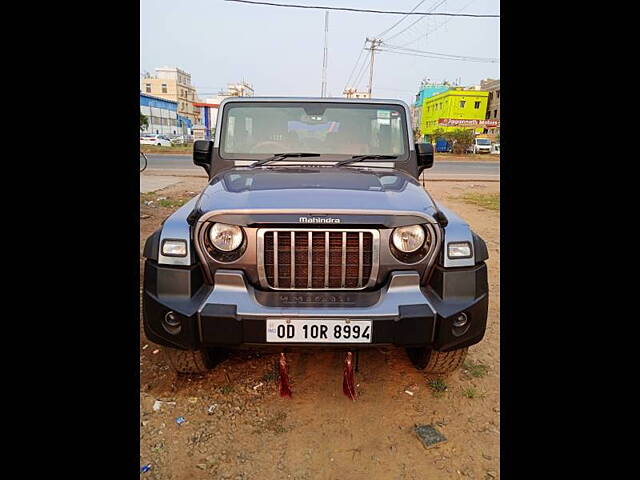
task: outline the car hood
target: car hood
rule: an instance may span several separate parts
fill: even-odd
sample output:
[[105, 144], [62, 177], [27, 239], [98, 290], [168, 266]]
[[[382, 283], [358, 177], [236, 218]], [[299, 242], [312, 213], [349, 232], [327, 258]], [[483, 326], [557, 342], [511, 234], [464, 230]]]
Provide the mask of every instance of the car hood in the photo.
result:
[[382, 210], [404, 212], [418, 212], [433, 216], [436, 210], [431, 198], [414, 178], [400, 171], [387, 168], [321, 167], [263, 167], [254, 169], [246, 168], [237, 168], [223, 172], [214, 178], [202, 193], [196, 208], [200, 214], [212, 211], [299, 209], [301, 213], [307, 210], [342, 210], [346, 209], [371, 210]]

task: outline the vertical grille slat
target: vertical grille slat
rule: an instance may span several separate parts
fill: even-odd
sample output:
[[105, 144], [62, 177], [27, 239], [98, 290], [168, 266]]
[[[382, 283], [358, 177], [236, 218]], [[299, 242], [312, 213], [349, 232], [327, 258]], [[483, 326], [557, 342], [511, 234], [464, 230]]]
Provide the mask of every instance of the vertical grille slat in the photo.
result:
[[259, 273], [263, 287], [281, 290], [349, 290], [366, 288], [378, 271], [377, 256], [379, 240], [378, 232], [374, 230], [310, 229], [271, 229], [267, 228], [260, 231], [258, 248], [259, 262]]
[[273, 232], [274, 241], [273, 258], [274, 263], [273, 267], [274, 275], [273, 273], [274, 283], [274, 287], [279, 289], [279, 278], [278, 251], [279, 247], [278, 240], [278, 231]]
[[291, 279], [290, 282], [291, 288], [295, 288], [295, 269], [296, 265], [295, 256], [295, 232], [291, 232], [290, 237], [291, 237], [290, 250], [291, 264], [290, 271], [290, 275]]
[[312, 269], [313, 247], [313, 232], [308, 232], [307, 256], [308, 260], [307, 284], [307, 288], [310, 289], [312, 288]]
[[329, 238], [330, 232], [325, 232], [325, 266], [324, 287], [328, 289], [330, 285], [329, 282], [329, 270], [330, 265], [329, 261], [330, 255], [330, 242]]
[[358, 273], [358, 287], [362, 287], [363, 279], [363, 255], [364, 251], [363, 250], [363, 232], [359, 232], [359, 250]]
[[341, 288], [345, 289], [346, 283], [346, 267], [347, 245], [347, 232], [342, 232], [342, 246], [341, 251], [342, 255], [341, 272]]

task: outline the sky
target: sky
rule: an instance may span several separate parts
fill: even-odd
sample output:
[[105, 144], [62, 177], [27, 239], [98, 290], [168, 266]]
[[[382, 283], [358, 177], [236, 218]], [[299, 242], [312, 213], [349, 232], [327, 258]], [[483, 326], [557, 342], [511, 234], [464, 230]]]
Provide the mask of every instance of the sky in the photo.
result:
[[[192, 82], [201, 98], [212, 96], [228, 84], [245, 80], [252, 85], [259, 96], [320, 96], [321, 91], [325, 12], [321, 10], [252, 5], [218, 0], [191, 0], [183, 2], [172, 0], [140, 0], [140, 72], [153, 72], [157, 66], [176, 66], [191, 74]], [[434, 17], [409, 16], [381, 37], [388, 44], [424, 51], [464, 56], [500, 58], [500, 18]], [[500, 78], [499, 63], [480, 63], [428, 58], [384, 52], [375, 54], [372, 97], [401, 99], [409, 103], [414, 101], [421, 79], [453, 82], [460, 78], [462, 86], [478, 85], [482, 78]], [[327, 90], [329, 96], [340, 97], [346, 86], [367, 90], [369, 70], [365, 67], [357, 86], [354, 81], [370, 52], [363, 52], [351, 82], [347, 82], [355, 67], [366, 37], [377, 37], [403, 17], [399, 15], [330, 11], [329, 16]], [[416, 10], [455, 13], [500, 14], [500, 0], [425, 0]], [[409, 11], [418, 4], [420, 0], [273, 0], [278, 3]], [[420, 17], [419, 22], [402, 32]]]

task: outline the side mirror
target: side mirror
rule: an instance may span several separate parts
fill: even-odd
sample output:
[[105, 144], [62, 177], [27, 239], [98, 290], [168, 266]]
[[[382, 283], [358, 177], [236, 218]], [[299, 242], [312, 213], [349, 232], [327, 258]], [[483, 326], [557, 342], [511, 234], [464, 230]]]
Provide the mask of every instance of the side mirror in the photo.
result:
[[433, 167], [434, 156], [433, 145], [430, 143], [416, 143], [415, 146], [417, 157], [418, 175], [425, 169]]
[[209, 140], [197, 140], [194, 142], [193, 153], [193, 162], [195, 165], [203, 167], [208, 173], [210, 173], [212, 153], [213, 147], [213, 142]]

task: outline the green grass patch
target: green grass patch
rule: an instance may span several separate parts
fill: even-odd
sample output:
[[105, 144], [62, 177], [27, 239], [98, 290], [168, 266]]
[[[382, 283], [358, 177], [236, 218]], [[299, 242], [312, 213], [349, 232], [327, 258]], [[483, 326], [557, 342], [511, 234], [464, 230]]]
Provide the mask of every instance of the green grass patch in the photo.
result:
[[[177, 198], [171, 198], [165, 197], [156, 193], [150, 192], [152, 193], [140, 193], [140, 201], [141, 205], [151, 206], [149, 207], [158, 206], [168, 208], [177, 208], [183, 206], [189, 199]], [[147, 205], [146, 202], [152, 202]]]
[[221, 392], [226, 395], [232, 393], [234, 389], [232, 385], [228, 384], [226, 384], [221, 387]]
[[437, 152], [434, 157], [435, 163], [439, 160], [444, 161], [487, 161], [493, 161], [500, 162], [500, 154], [463, 154], [447, 152]]
[[462, 391], [463, 396], [470, 399], [480, 398], [484, 396], [484, 395], [480, 393], [473, 387], [467, 387], [469, 388], [464, 388]]
[[476, 378], [481, 378], [487, 375], [489, 367], [479, 362], [476, 363], [468, 359], [464, 364], [464, 368], [469, 376]]
[[140, 149], [143, 153], [148, 154], [148, 153], [159, 154], [165, 153], [168, 154], [191, 154], [193, 151], [193, 144], [189, 144], [187, 145], [174, 145], [169, 147], [153, 145], [140, 145]]
[[432, 392], [434, 396], [438, 397], [442, 396], [448, 387], [444, 379], [440, 378], [436, 378], [434, 379], [430, 379], [427, 383]]
[[474, 205], [486, 209], [500, 211], [500, 193], [482, 193], [468, 192], [457, 198], [461, 200], [466, 203]]
[[186, 200], [180, 199], [165, 199], [161, 200], [158, 200], [157, 203], [159, 206], [169, 208], [181, 207], [182, 206], [186, 203]]

